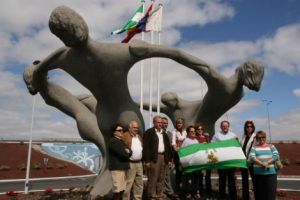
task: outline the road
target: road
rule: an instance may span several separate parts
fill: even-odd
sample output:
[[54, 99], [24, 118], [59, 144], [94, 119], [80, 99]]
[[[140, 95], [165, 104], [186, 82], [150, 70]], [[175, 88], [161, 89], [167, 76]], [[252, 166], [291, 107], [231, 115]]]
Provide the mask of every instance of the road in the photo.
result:
[[[34, 179], [29, 182], [30, 186], [28, 191], [44, 190], [48, 188], [55, 189], [67, 189], [71, 187], [75, 187], [82, 188], [93, 183], [95, 176], [87, 176], [83, 177], [75, 177], [71, 178], [67, 177], [61, 178]], [[0, 180], [0, 193], [5, 193], [8, 191], [24, 191], [25, 185], [25, 180], [21, 179], [22, 180], [10, 180], [12, 181], [4, 180], [6, 181]], [[285, 190], [294, 191], [300, 191], [300, 178], [287, 178], [279, 177], [278, 180], [278, 188]], [[217, 181], [217, 177], [212, 177], [213, 182]], [[238, 177], [237, 179], [238, 183], [240, 181], [240, 177]]]
[[[95, 176], [88, 176], [84, 177], [73, 177], [71, 178], [67, 177], [63, 178], [39, 179], [34, 179], [29, 181], [29, 191], [44, 190], [48, 188], [55, 189], [69, 189], [70, 187], [74, 187], [83, 188], [88, 185], [90, 185], [94, 182]], [[25, 186], [25, 182], [24, 178], [19, 180], [5, 181], [0, 181], [0, 193], [4, 193], [8, 191], [24, 191]]]

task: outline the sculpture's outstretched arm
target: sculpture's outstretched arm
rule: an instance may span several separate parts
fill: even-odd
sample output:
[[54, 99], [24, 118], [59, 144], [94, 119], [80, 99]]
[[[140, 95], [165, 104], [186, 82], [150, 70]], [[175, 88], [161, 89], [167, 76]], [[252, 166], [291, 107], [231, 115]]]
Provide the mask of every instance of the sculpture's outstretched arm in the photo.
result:
[[61, 56], [67, 51], [68, 47], [63, 47], [59, 49], [58, 49], [51, 54], [43, 60], [41, 61], [36, 61], [32, 64], [35, 64], [30, 66], [23, 72], [23, 77], [28, 89], [31, 94], [34, 95], [38, 92], [39, 88], [39, 84], [41, 81], [40, 79], [44, 77], [47, 73], [49, 70], [60, 67], [59, 61], [60, 61], [59, 57]]
[[204, 79], [209, 77], [212, 72], [212, 67], [210, 66], [204, 61], [196, 57], [178, 49], [177, 48], [169, 47], [161, 45], [150, 44], [146, 42], [138, 40], [134, 40], [128, 45], [130, 45], [129, 47], [131, 54], [139, 58], [139, 60], [140, 60], [153, 57], [162, 57], [169, 58], [191, 69], [192, 69], [201, 75]]

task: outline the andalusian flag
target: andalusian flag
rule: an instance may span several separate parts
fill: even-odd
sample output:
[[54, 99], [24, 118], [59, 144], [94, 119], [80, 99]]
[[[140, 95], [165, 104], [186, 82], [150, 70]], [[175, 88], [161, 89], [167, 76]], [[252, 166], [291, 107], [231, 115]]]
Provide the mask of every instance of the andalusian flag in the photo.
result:
[[142, 18], [143, 18], [144, 14], [144, 5], [142, 4], [136, 11], [132, 18], [120, 29], [116, 30], [110, 33], [113, 34], [119, 34], [124, 32], [135, 27]]
[[212, 169], [240, 168], [247, 168], [247, 161], [240, 144], [237, 139], [228, 140], [203, 144], [195, 144], [188, 146], [180, 148], [179, 153], [180, 160], [185, 172], [189, 173], [197, 170]]

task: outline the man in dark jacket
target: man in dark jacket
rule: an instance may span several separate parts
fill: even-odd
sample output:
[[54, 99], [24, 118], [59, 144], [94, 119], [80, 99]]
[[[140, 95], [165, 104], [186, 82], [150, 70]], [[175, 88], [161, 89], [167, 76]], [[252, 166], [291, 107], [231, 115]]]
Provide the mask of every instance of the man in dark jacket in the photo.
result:
[[153, 121], [154, 127], [150, 128], [144, 133], [143, 140], [143, 159], [145, 163], [145, 166], [148, 171], [148, 180], [147, 199], [158, 199], [162, 200], [165, 199], [163, 194], [164, 190], [165, 168], [167, 164], [170, 168], [172, 165], [172, 158], [171, 147], [170, 142], [166, 133], [162, 128], [162, 120], [160, 116], [154, 116]]

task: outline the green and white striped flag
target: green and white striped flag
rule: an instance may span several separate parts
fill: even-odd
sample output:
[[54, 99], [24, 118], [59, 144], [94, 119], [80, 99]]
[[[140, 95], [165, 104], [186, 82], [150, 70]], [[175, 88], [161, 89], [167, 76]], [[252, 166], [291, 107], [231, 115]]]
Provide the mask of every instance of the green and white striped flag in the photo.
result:
[[144, 15], [144, 4], [142, 4], [136, 11], [132, 18], [121, 28], [116, 30], [110, 33], [114, 35], [117, 34], [123, 33], [123, 32], [128, 30], [134, 28], [143, 17]]
[[197, 170], [212, 169], [240, 168], [247, 168], [247, 161], [240, 144], [237, 139], [226, 140], [222, 141], [209, 143], [205, 144], [195, 144], [180, 148], [179, 153], [180, 161], [186, 173], [192, 172]]

